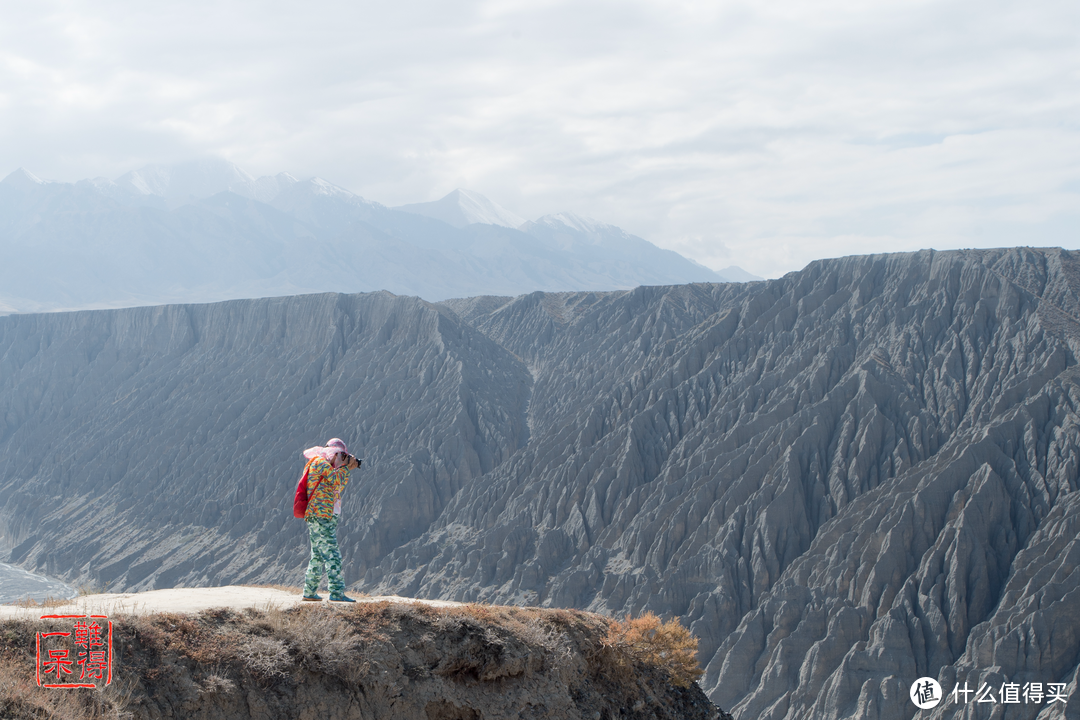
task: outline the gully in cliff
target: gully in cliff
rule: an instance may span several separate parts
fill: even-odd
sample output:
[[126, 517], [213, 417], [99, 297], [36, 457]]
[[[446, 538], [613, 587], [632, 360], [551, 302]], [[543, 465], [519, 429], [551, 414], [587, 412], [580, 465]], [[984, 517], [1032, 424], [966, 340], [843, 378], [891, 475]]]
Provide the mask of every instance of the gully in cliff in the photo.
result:
[[332, 602], [355, 602], [344, 594], [345, 588], [341, 571], [341, 558], [337, 538], [337, 526], [341, 511], [341, 495], [349, 480], [348, 471], [359, 467], [362, 461], [348, 454], [345, 442], [333, 437], [326, 445], [309, 448], [302, 455], [308, 460], [299, 482], [294, 502], [294, 516], [303, 517], [308, 526], [311, 552], [305, 579], [303, 599], [310, 601], [322, 600], [316, 593], [325, 568]]

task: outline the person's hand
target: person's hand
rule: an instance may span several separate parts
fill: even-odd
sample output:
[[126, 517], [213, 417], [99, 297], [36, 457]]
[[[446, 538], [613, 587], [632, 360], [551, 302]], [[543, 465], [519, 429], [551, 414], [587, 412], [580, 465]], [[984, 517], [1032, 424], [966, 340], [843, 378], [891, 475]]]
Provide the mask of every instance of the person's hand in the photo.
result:
[[346, 461], [346, 468], [350, 470], [352, 469], [356, 469], [360, 467], [361, 461], [352, 455], [348, 455]]

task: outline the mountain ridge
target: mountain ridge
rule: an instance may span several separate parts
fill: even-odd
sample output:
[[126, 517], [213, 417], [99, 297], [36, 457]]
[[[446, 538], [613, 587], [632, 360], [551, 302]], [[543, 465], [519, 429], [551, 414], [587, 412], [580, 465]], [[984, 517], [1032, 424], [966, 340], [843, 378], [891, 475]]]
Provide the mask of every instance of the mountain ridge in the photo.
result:
[[[43, 182], [20, 168], [0, 184], [0, 308], [21, 312], [120, 307], [326, 292], [390, 291], [435, 301], [453, 297], [512, 294], [537, 290], [621, 289], [639, 285], [724, 280], [719, 274], [608, 225], [605, 242], [583, 236], [555, 241], [549, 234], [517, 231], [498, 218], [507, 214], [484, 197], [463, 190], [450, 194], [481, 208], [498, 224], [454, 223], [392, 209], [317, 178], [299, 180], [285, 173], [256, 179], [222, 159], [165, 166], [147, 166], [112, 181], [104, 178], [68, 183]], [[45, 256], [50, 259], [49, 271], [39, 267]]]
[[438, 219], [459, 228], [476, 223], [498, 225], [515, 229], [524, 224], [526, 220], [481, 195], [461, 188], [457, 188], [438, 200], [430, 202], [408, 204], [397, 206], [394, 209]]

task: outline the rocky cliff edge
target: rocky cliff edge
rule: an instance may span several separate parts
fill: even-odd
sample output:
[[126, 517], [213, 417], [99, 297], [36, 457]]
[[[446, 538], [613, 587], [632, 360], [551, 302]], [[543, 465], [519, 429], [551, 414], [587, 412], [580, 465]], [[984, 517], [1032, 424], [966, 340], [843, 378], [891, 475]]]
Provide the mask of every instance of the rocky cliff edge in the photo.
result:
[[[365, 597], [354, 605], [299, 602], [299, 593], [275, 588], [225, 587], [89, 596], [51, 607], [0, 606], [0, 716], [7, 718], [55, 718], [86, 720], [101, 718], [346, 718], [420, 720], [475, 720], [501, 718], [710, 718], [731, 718], [708, 701], [701, 689], [670, 666], [643, 659], [641, 642], [618, 632], [626, 624], [585, 612]], [[39, 686], [41, 646], [67, 639], [42, 633], [72, 632], [77, 615], [108, 615], [111, 650], [111, 682], [96, 688], [60, 689]]]

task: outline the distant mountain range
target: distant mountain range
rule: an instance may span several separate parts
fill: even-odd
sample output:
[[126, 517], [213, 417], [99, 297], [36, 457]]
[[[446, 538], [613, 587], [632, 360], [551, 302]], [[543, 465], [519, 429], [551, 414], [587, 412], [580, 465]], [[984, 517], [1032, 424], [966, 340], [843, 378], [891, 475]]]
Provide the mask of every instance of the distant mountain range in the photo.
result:
[[99, 178], [71, 183], [45, 182], [21, 168], [0, 181], [0, 313], [116, 307], [316, 293], [386, 290], [431, 301], [478, 295], [514, 296], [531, 291], [606, 290], [697, 282], [735, 282], [759, 279], [733, 267], [720, 274], [613, 226], [565, 213], [550, 215], [528, 222], [477, 193], [458, 189], [438, 201], [391, 208], [368, 200], [318, 178], [300, 180], [286, 173], [256, 179], [223, 159], [164, 166], [148, 166], [113, 180]]
[[395, 209], [437, 219], [459, 228], [463, 228], [471, 224], [477, 223], [499, 225], [517, 229], [527, 221], [483, 196], [466, 190], [457, 189], [441, 199], [433, 202], [409, 204], [396, 207]]

